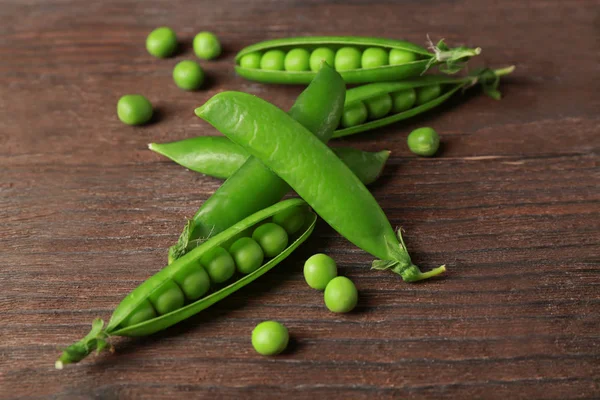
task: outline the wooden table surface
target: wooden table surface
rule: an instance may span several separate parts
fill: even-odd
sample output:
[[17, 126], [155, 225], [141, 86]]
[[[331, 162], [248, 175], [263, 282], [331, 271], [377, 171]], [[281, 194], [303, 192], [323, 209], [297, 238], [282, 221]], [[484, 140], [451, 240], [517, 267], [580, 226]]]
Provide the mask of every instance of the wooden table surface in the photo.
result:
[[[0, 4], [0, 218], [0, 398], [112, 399], [117, 398], [316, 398], [339, 399], [410, 398], [570, 399], [600, 397], [600, 284], [599, 63], [598, 1], [379, 1], [254, 1], [222, 0], [218, 2], [146, 1], [3, 0]], [[221, 183], [217, 180], [188, 171], [147, 150], [146, 144], [217, 133], [193, 114], [193, 109], [223, 89], [251, 92], [287, 109], [302, 88], [256, 84], [237, 77], [232, 69], [234, 54], [245, 46], [264, 39], [302, 35], [348, 35], [405, 38], [424, 45], [426, 33], [455, 45], [482, 46], [483, 52], [472, 65], [517, 66], [516, 72], [501, 85], [505, 98], [499, 103], [474, 91], [431, 113], [393, 126], [331, 143], [369, 150], [390, 149], [393, 154], [380, 180], [370, 188], [395, 226], [402, 226], [414, 261], [426, 269], [445, 263], [450, 269], [444, 278], [408, 285], [391, 273], [368, 270], [372, 257], [351, 245], [321, 221], [310, 240], [272, 272], [208, 310], [175, 327], [148, 338], [116, 340], [116, 354], [103, 354], [57, 372], [53, 365], [60, 349], [86, 334], [94, 317], [107, 318], [124, 295], [165, 264], [167, 247], [175, 241], [185, 221]], [[302, 277], [303, 260], [320, 251], [335, 257], [341, 274], [351, 277], [361, 293], [357, 311], [342, 316], [327, 312], [320, 293], [309, 289]], [[199, 30], [214, 31], [226, 50], [218, 61], [201, 62], [210, 80], [205, 90], [189, 93], [177, 89], [170, 78], [173, 65], [181, 59], [194, 59], [190, 41]], [[251, 329], [263, 319], [280, 320], [288, 326], [293, 340], [287, 353], [269, 359], [256, 354], [249, 343]], [[132, 128], [119, 123], [114, 106], [125, 93], [144, 93], [158, 109], [158, 118], [149, 126]], [[175, 28], [184, 48], [174, 59], [161, 60], [148, 56], [143, 43], [149, 31], [163, 24]], [[404, 144], [408, 131], [428, 124], [441, 134], [444, 148], [437, 158], [414, 157]]]

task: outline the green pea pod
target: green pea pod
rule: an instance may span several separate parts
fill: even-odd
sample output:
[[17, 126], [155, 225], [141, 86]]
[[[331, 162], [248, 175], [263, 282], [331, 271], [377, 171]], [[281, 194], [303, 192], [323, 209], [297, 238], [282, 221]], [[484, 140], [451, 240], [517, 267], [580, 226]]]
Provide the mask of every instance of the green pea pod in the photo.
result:
[[[309, 237], [315, 227], [316, 215], [310, 211], [302, 199], [291, 199], [277, 203], [246, 218], [224, 231], [208, 240], [151, 277], [127, 295], [114, 311], [106, 328], [102, 319], [97, 319], [92, 323], [92, 331], [81, 340], [66, 348], [56, 363], [56, 368], [61, 369], [66, 364], [79, 362], [95, 350], [99, 352], [109, 346], [108, 340], [112, 336], [145, 336], [167, 328], [196, 314], [226, 297], [263, 275], [288, 256]], [[200, 260], [216, 248], [225, 246], [233, 240], [248, 235], [253, 228], [259, 226], [271, 217], [292, 210], [298, 210], [305, 215], [303, 226], [290, 237], [289, 245], [281, 252], [267, 261], [255, 271], [241, 277], [230, 284], [196, 301], [190, 301], [175, 309], [162, 315], [156, 315], [157, 303], [165, 293], [173, 288], [184, 291], [178, 282], [182, 281], [182, 273], [189, 276], [202, 270]], [[142, 318], [137, 318], [135, 323], [130, 323], [133, 317], [145, 308], [150, 311]]]
[[437, 275], [445, 271], [444, 265], [424, 274], [412, 262], [398, 230], [398, 237], [381, 208], [368, 190], [344, 163], [324, 144], [302, 126], [277, 107], [257, 97], [242, 92], [221, 92], [197, 109], [196, 114], [253, 155], [281, 177], [332, 227], [351, 242], [380, 259], [373, 262], [373, 269], [390, 269], [401, 276], [406, 281], [417, 281]]
[[495, 99], [500, 99], [500, 94], [497, 89], [500, 77], [513, 73], [515, 66], [494, 70], [486, 69], [477, 70], [468, 76], [460, 78], [455, 78], [444, 76], [426, 76], [398, 82], [378, 82], [352, 88], [346, 92], [345, 111], [350, 110], [359, 103], [391, 94], [404, 92], [410, 95], [414, 88], [418, 91], [438, 87], [446, 87], [445, 91], [438, 96], [422, 104], [417, 104], [413, 107], [401, 112], [395, 113], [391, 112], [383, 117], [361, 123], [355, 126], [341, 127], [334, 132], [333, 138], [346, 136], [374, 129], [421, 114], [443, 103], [457, 92], [479, 84], [483, 87], [483, 92]]
[[[394, 51], [414, 55], [405, 62], [396, 65], [388, 60], [374, 67], [361, 67], [360, 62], [351, 69], [342, 70], [341, 67], [335, 66], [345, 82], [356, 84], [405, 79], [421, 75], [427, 71], [431, 66], [443, 64], [440, 70], [447, 73], [454, 73], [459, 71], [470, 57], [480, 54], [481, 49], [461, 47], [451, 49], [441, 40], [436, 46], [429, 40], [430, 51], [420, 46], [406, 41], [381, 38], [345, 36], [347, 37], [326, 36], [324, 37], [300, 37], [270, 40], [251, 45], [241, 50], [236, 56], [235, 60], [236, 64], [235, 69], [240, 76], [250, 80], [266, 83], [291, 84], [308, 84], [315, 76], [315, 72], [309, 70], [309, 64], [304, 63], [302, 70], [286, 70], [283, 62], [268, 67], [271, 69], [261, 68], [260, 59], [266, 53], [270, 51], [278, 51], [283, 57], [292, 50], [303, 49], [309, 53], [322, 48], [330, 49], [332, 54], [341, 48], [353, 48], [361, 52], [367, 49], [379, 49], [386, 53]], [[244, 57], [250, 55], [256, 57], [255, 65], [245, 66]]]
[[[154, 151], [193, 171], [221, 179], [227, 179], [241, 167], [250, 156], [246, 150], [222, 136], [202, 136], [169, 143], [151, 143], [147, 146]], [[367, 152], [351, 148], [341, 147], [332, 149], [340, 158], [359, 178], [365, 184], [370, 184], [378, 178], [389, 156], [390, 152], [386, 150], [378, 152]]]
[[[169, 249], [169, 262], [178, 258], [210, 236], [223, 231], [245, 217], [280, 200], [291, 189], [286, 183], [254, 157], [250, 157], [199, 209], [185, 227], [177, 243]], [[312, 83], [302, 92], [289, 112], [290, 116], [304, 126], [322, 141], [328, 141], [338, 124], [343, 108], [345, 93], [345, 85], [339, 74], [325, 63]]]

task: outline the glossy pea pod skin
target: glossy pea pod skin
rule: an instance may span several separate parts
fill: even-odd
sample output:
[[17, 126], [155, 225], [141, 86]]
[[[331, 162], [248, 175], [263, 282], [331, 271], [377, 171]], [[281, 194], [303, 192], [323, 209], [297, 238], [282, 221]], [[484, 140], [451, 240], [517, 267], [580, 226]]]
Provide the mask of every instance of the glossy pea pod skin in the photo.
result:
[[[235, 60], [236, 64], [235, 69], [240, 76], [250, 80], [266, 83], [291, 84], [308, 84], [315, 77], [315, 72], [311, 70], [311, 62], [294, 63], [294, 68], [285, 70], [285, 63], [281, 62], [278, 68], [263, 68], [255, 60], [265, 55], [269, 58], [276, 51], [282, 59], [289, 53], [301, 50], [310, 53], [317, 51], [329, 62], [333, 61], [336, 69], [341, 75], [345, 82], [355, 84], [405, 79], [421, 75], [434, 65], [445, 63], [444, 72], [452, 73], [457, 72], [470, 57], [480, 54], [481, 49], [461, 47], [450, 49], [441, 41], [435, 46], [431, 43], [432, 52], [411, 42], [383, 38], [323, 36], [325, 37], [300, 37], [270, 40], [254, 44], [243, 49], [237, 54]], [[396, 57], [388, 57], [395, 52], [408, 55], [405, 62], [394, 64]], [[332, 59], [331, 52], [338, 53]], [[301, 71], [297, 65], [304, 65]]]
[[[220, 179], [227, 179], [237, 171], [251, 155], [247, 151], [224, 136], [200, 136], [175, 142], [158, 144], [154, 143], [149, 144], [150, 149], [169, 158], [175, 162], [191, 170]], [[340, 158], [359, 178], [365, 184], [373, 183], [379, 176], [390, 154], [387, 150], [376, 152], [367, 152], [347, 147], [339, 147], [332, 149]]]
[[396, 235], [384, 212], [368, 190], [340, 159], [324, 144], [317, 139], [300, 124], [278, 108], [267, 102], [254, 96], [239, 92], [223, 92], [215, 96], [195, 111], [197, 115], [208, 122], [233, 141], [243, 147], [287, 182], [329, 225], [354, 244], [378, 258], [372, 265], [378, 269], [390, 269], [402, 276], [405, 281], [413, 281], [425, 279], [446, 271], [444, 266], [423, 274], [412, 262], [401, 237]]
[[[82, 339], [64, 350], [56, 364], [57, 369], [61, 369], [65, 364], [78, 362], [95, 350], [99, 352], [109, 346], [108, 339], [112, 336], [145, 336], [167, 328], [199, 312], [221, 300], [264, 274], [287, 257], [308, 238], [315, 226], [316, 216], [301, 199], [289, 199], [275, 204], [244, 219], [223, 232], [211, 238], [148, 279], [126, 296], [114, 311], [108, 324], [104, 328], [104, 322], [99, 318], [93, 322], [91, 332]], [[181, 282], [203, 268], [200, 263], [203, 256], [220, 247], [227, 247], [238, 238], [247, 238], [264, 223], [281, 214], [290, 211], [300, 213], [304, 217], [302, 224], [296, 232], [290, 234], [287, 246], [278, 254], [268, 259], [257, 269], [241, 277], [228, 285], [194, 301], [189, 299], [171, 310], [167, 309], [162, 314], [156, 310], [161, 297], [174, 297], [169, 294], [178, 289], [181, 293], [184, 289]]]
[[[254, 157], [250, 157], [245, 162], [199, 209], [185, 227], [177, 243], [169, 249], [169, 263], [178, 258], [207, 238], [226, 229], [251, 214], [279, 201], [291, 189], [286, 183]], [[339, 74], [325, 63], [313, 81], [299, 96], [289, 112], [290, 116], [312, 132], [316, 137], [325, 142], [329, 140], [338, 124], [343, 108], [345, 93], [345, 85]]]
[[371, 99], [377, 99], [387, 95], [394, 102], [401, 100], [400, 96], [404, 96], [407, 109], [400, 109], [398, 113], [393, 110], [397, 103], [392, 104], [392, 109], [382, 116], [375, 119], [360, 118], [354, 117], [355, 111], [350, 117], [343, 115], [342, 120], [356, 119], [357, 123], [351, 126], [340, 126], [334, 133], [334, 138], [352, 135], [381, 127], [421, 114], [436, 107], [444, 102], [457, 92], [478, 84], [482, 85], [485, 93], [496, 99], [500, 96], [497, 88], [500, 77], [510, 74], [514, 70], [513, 66], [495, 70], [485, 69], [474, 71], [471, 75], [459, 78], [437, 75], [426, 76], [398, 82], [379, 82], [355, 87], [347, 91], [344, 108], [345, 112], [361, 109]]

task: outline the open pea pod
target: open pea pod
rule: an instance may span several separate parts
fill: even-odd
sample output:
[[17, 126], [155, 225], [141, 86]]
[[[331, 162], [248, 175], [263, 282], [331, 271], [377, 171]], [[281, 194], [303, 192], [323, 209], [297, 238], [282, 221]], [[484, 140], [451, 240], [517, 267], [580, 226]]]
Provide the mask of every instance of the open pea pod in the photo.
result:
[[[108, 339], [112, 336], [145, 336], [167, 328], [194, 315], [219, 301], [263, 275], [287, 257], [310, 236], [316, 223], [316, 216], [302, 199], [289, 199], [277, 203], [246, 218], [224, 231], [210, 238], [151, 277], [131, 292], [115, 309], [106, 328], [102, 319], [96, 319], [89, 334], [63, 351], [55, 365], [59, 370], [66, 364], [78, 362], [95, 350], [99, 352], [109, 346]], [[212, 285], [215, 289], [211, 294], [206, 293], [196, 300], [190, 300], [190, 296], [195, 297], [198, 293], [199, 280], [191, 279], [197, 284], [188, 286], [189, 277], [205, 276], [206, 262], [210, 263], [215, 260], [205, 261], [207, 256], [215, 254], [215, 250], [220, 250], [226, 254], [233, 251], [236, 242], [242, 239], [249, 241], [253, 231], [266, 223], [276, 224], [281, 222], [282, 230], [288, 239], [283, 249], [274, 256], [268, 258], [258, 267], [250, 273], [237, 275], [221, 285]], [[241, 261], [233, 257], [236, 268], [240, 268]], [[213, 275], [206, 279], [212, 279]]]
[[430, 42], [431, 51], [408, 41], [381, 38], [346, 36], [300, 37], [269, 40], [254, 44], [243, 49], [235, 57], [235, 70], [241, 76], [250, 80], [266, 83], [293, 84], [309, 84], [314, 77], [321, 61], [326, 61], [340, 73], [345, 82], [354, 84], [405, 79], [421, 75], [434, 65], [441, 65], [440, 70], [447, 73], [454, 73], [459, 71], [470, 57], [480, 54], [481, 49], [464, 47], [450, 48], [442, 40], [436, 45]]
[[430, 75], [397, 82], [378, 82], [355, 87], [347, 91], [344, 106], [344, 113], [342, 117], [340, 126], [333, 134], [334, 138], [351, 135], [385, 126], [423, 113], [443, 103], [457, 92], [481, 83], [485, 93], [496, 99], [501, 98], [498, 89], [499, 77], [510, 74], [514, 70], [514, 66], [494, 70], [488, 69], [477, 70], [468, 76], [457, 78], [446, 76]]

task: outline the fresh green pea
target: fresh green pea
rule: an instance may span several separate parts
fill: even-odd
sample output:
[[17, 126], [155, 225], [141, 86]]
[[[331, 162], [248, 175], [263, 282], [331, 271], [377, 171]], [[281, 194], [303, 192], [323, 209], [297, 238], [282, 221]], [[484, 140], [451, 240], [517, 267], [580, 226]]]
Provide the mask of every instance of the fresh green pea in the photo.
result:
[[320, 253], [312, 256], [305, 262], [303, 271], [306, 282], [311, 288], [324, 291], [330, 281], [337, 276], [337, 267], [335, 262], [332, 258], [325, 254]]
[[270, 258], [274, 257], [283, 251], [287, 247], [288, 241], [288, 236], [284, 228], [272, 222], [270, 223], [266, 223], [256, 228], [252, 235], [252, 237], [261, 247], [266, 257]]
[[264, 254], [259, 244], [251, 238], [247, 237], [242, 237], [233, 243], [230, 248], [230, 252], [235, 262], [238, 271], [243, 274], [248, 274], [254, 271], [260, 267], [264, 259]]
[[334, 66], [335, 58], [335, 53], [332, 49], [325, 47], [319, 47], [311, 53], [309, 62], [311, 71], [316, 72], [320, 69], [323, 61], [324, 61], [331, 66]]
[[159, 58], [165, 58], [170, 56], [177, 50], [177, 38], [175, 33], [170, 27], [160, 27], [155, 29], [147, 36], [146, 43], [146, 50], [152, 55]]
[[427, 127], [424, 127], [413, 130], [407, 137], [408, 148], [415, 154], [423, 156], [433, 156], [438, 150], [440, 141], [439, 136], [434, 129]]
[[260, 68], [264, 70], [272, 70], [283, 71], [284, 67], [285, 53], [280, 50], [270, 50], [265, 52], [260, 61]]
[[392, 99], [389, 94], [383, 94], [378, 96], [367, 99], [364, 102], [367, 109], [369, 118], [373, 120], [381, 118], [387, 115], [391, 111], [392, 107]]
[[117, 113], [120, 120], [127, 125], [141, 125], [147, 123], [151, 118], [153, 114], [152, 104], [143, 96], [138, 94], [132, 94], [128, 95], [125, 95], [120, 98], [117, 105]]
[[244, 55], [240, 60], [240, 66], [246, 68], [251, 68], [256, 69], [260, 68], [261, 56], [262, 55], [258, 52], [255, 52]]
[[274, 321], [264, 321], [257, 325], [252, 332], [252, 344], [254, 348], [259, 354], [267, 356], [276, 355], [282, 352], [287, 347], [289, 340], [289, 336], [288, 329], [281, 323]]
[[416, 91], [412, 88], [407, 89], [391, 93], [392, 102], [393, 104], [392, 109], [393, 113], [399, 113], [407, 110], [413, 107], [416, 101]]
[[150, 301], [159, 315], [163, 315], [183, 307], [185, 300], [184, 294], [178, 285], [169, 279], [165, 284], [157, 293], [152, 293], [149, 298]]
[[205, 269], [199, 266], [198, 270], [190, 274], [185, 277], [180, 285], [187, 299], [192, 301], [200, 298], [206, 294], [210, 288], [210, 278], [208, 274]]
[[388, 52], [384, 49], [379, 47], [372, 47], [366, 49], [363, 53], [361, 62], [362, 68], [375, 68], [387, 65], [389, 64], [389, 56]]
[[205, 268], [212, 282], [217, 283], [223, 283], [232, 277], [235, 272], [235, 263], [230, 253], [221, 247], [215, 247], [201, 258], [201, 263]]
[[196, 56], [202, 59], [210, 60], [216, 58], [221, 54], [221, 46], [217, 36], [210, 32], [200, 32], [194, 37], [193, 44], [193, 48]]
[[305, 49], [301, 48], [297, 48], [289, 51], [286, 55], [284, 61], [284, 69], [287, 71], [309, 71], [309, 63], [310, 53]]
[[337, 71], [342, 71], [358, 69], [361, 67], [361, 52], [357, 48], [353, 47], [342, 47], [336, 52], [334, 64]]
[[326, 286], [324, 294], [324, 300], [327, 307], [330, 311], [337, 313], [345, 313], [354, 309], [358, 300], [358, 295], [357, 290], [353, 282], [349, 279], [343, 276], [339, 276], [332, 279]]
[[420, 105], [428, 102], [440, 96], [441, 92], [441, 85], [437, 84], [433, 84], [435, 85], [430, 85], [417, 88], [416, 93], [416, 105]]
[[204, 72], [198, 63], [190, 60], [183, 60], [176, 65], [173, 71], [173, 77], [174, 81], [179, 88], [186, 90], [196, 90], [204, 83]]
[[368, 111], [366, 106], [363, 102], [359, 101], [344, 108], [344, 111], [341, 118], [341, 125], [345, 128], [359, 125], [363, 123], [367, 120], [368, 116]]
[[139, 304], [136, 308], [122, 323], [123, 326], [130, 326], [155, 318], [157, 314], [152, 305], [148, 300], [146, 300]]
[[416, 61], [418, 59], [418, 55], [416, 53], [400, 49], [392, 49], [389, 54], [389, 65], [397, 65], [404, 64]]
[[299, 206], [300, 207], [291, 208], [281, 212], [273, 216], [273, 222], [278, 225], [284, 229], [288, 235], [294, 234], [301, 229], [305, 222], [307, 213], [305, 207]]

